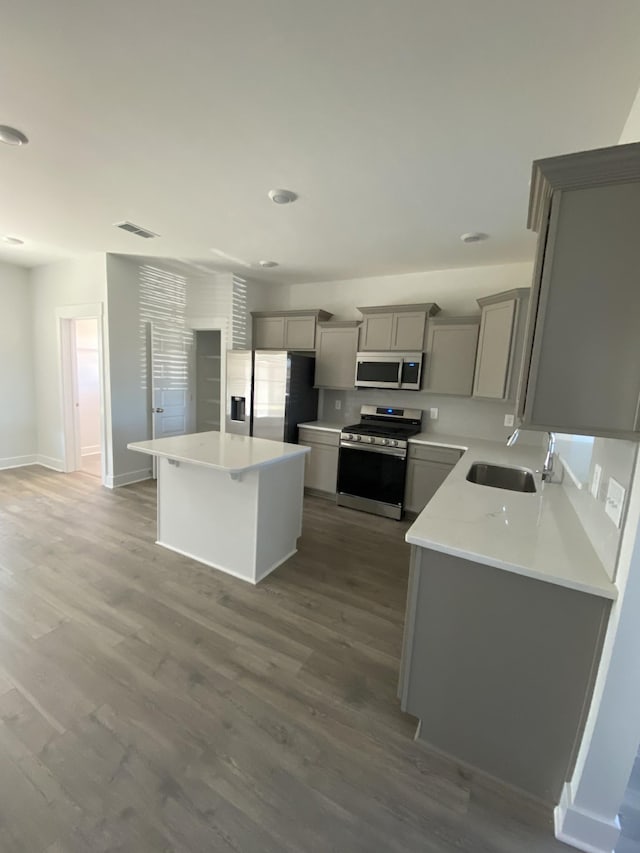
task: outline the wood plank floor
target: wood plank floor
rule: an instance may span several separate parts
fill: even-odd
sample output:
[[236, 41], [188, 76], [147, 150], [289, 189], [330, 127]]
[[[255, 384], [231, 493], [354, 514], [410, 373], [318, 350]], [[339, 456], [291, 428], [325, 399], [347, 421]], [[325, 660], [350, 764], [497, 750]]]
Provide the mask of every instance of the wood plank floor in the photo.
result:
[[537, 818], [516, 819], [509, 803], [412, 742], [416, 721], [400, 712], [396, 692], [409, 552], [402, 539], [406, 525], [338, 508], [325, 500], [307, 499], [300, 552], [256, 588], [155, 546], [155, 488], [151, 481], [110, 492], [86, 474], [62, 475], [33, 466], [0, 473], [0, 852], [5, 853], [130, 853], [278, 852], [454, 853], [552, 853], [569, 849], [553, 840], [551, 829]]

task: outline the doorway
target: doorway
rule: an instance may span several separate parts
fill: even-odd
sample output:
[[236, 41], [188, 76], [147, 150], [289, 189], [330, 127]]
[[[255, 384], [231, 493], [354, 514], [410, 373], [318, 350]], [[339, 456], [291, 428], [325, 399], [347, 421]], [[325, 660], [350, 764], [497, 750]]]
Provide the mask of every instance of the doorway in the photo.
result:
[[76, 441], [78, 470], [99, 478], [102, 476], [102, 457], [101, 434], [99, 343], [98, 322], [97, 318], [74, 319], [75, 359], [76, 384], [77, 436]]
[[81, 471], [104, 482], [105, 468], [104, 437], [104, 412], [101, 316], [82, 314], [78, 316], [60, 316], [60, 342], [62, 361], [62, 391], [64, 422], [64, 472]]

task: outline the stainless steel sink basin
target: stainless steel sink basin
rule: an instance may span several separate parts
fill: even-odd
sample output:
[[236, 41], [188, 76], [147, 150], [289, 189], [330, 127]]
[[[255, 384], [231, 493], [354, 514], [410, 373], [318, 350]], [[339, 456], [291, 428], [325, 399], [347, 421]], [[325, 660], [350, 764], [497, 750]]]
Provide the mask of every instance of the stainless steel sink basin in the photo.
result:
[[476, 462], [470, 468], [466, 477], [467, 481], [481, 485], [508, 490], [528, 493], [532, 493], [536, 491], [535, 481], [532, 472], [525, 469], [491, 464], [482, 462]]

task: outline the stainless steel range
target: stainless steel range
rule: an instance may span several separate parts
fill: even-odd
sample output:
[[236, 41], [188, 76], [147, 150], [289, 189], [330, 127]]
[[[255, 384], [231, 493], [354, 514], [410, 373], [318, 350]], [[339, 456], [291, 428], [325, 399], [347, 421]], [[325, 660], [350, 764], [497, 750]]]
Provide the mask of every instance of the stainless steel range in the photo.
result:
[[345, 427], [341, 430], [338, 471], [337, 504], [396, 519], [402, 518], [408, 447], [408, 439], [421, 431], [422, 410], [362, 405], [360, 423]]

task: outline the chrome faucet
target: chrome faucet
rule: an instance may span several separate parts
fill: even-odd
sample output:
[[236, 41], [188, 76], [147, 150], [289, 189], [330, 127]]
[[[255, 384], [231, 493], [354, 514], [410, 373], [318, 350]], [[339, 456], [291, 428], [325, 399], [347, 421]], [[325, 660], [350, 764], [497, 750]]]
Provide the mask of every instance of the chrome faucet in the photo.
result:
[[[548, 441], [547, 450], [542, 471], [542, 480], [548, 482], [552, 482], [554, 460], [556, 441], [556, 434], [553, 432], [548, 432]], [[520, 435], [520, 428], [516, 428], [512, 434], [507, 438], [507, 447], [513, 446], [517, 441]]]
[[545, 459], [543, 466], [542, 477], [543, 481], [552, 482], [554, 458], [556, 442], [556, 434], [553, 432], [548, 432], [548, 444]]
[[512, 434], [508, 437], [507, 442], [507, 447], [513, 446], [517, 441], [519, 437], [520, 433], [520, 429], [516, 428]]

